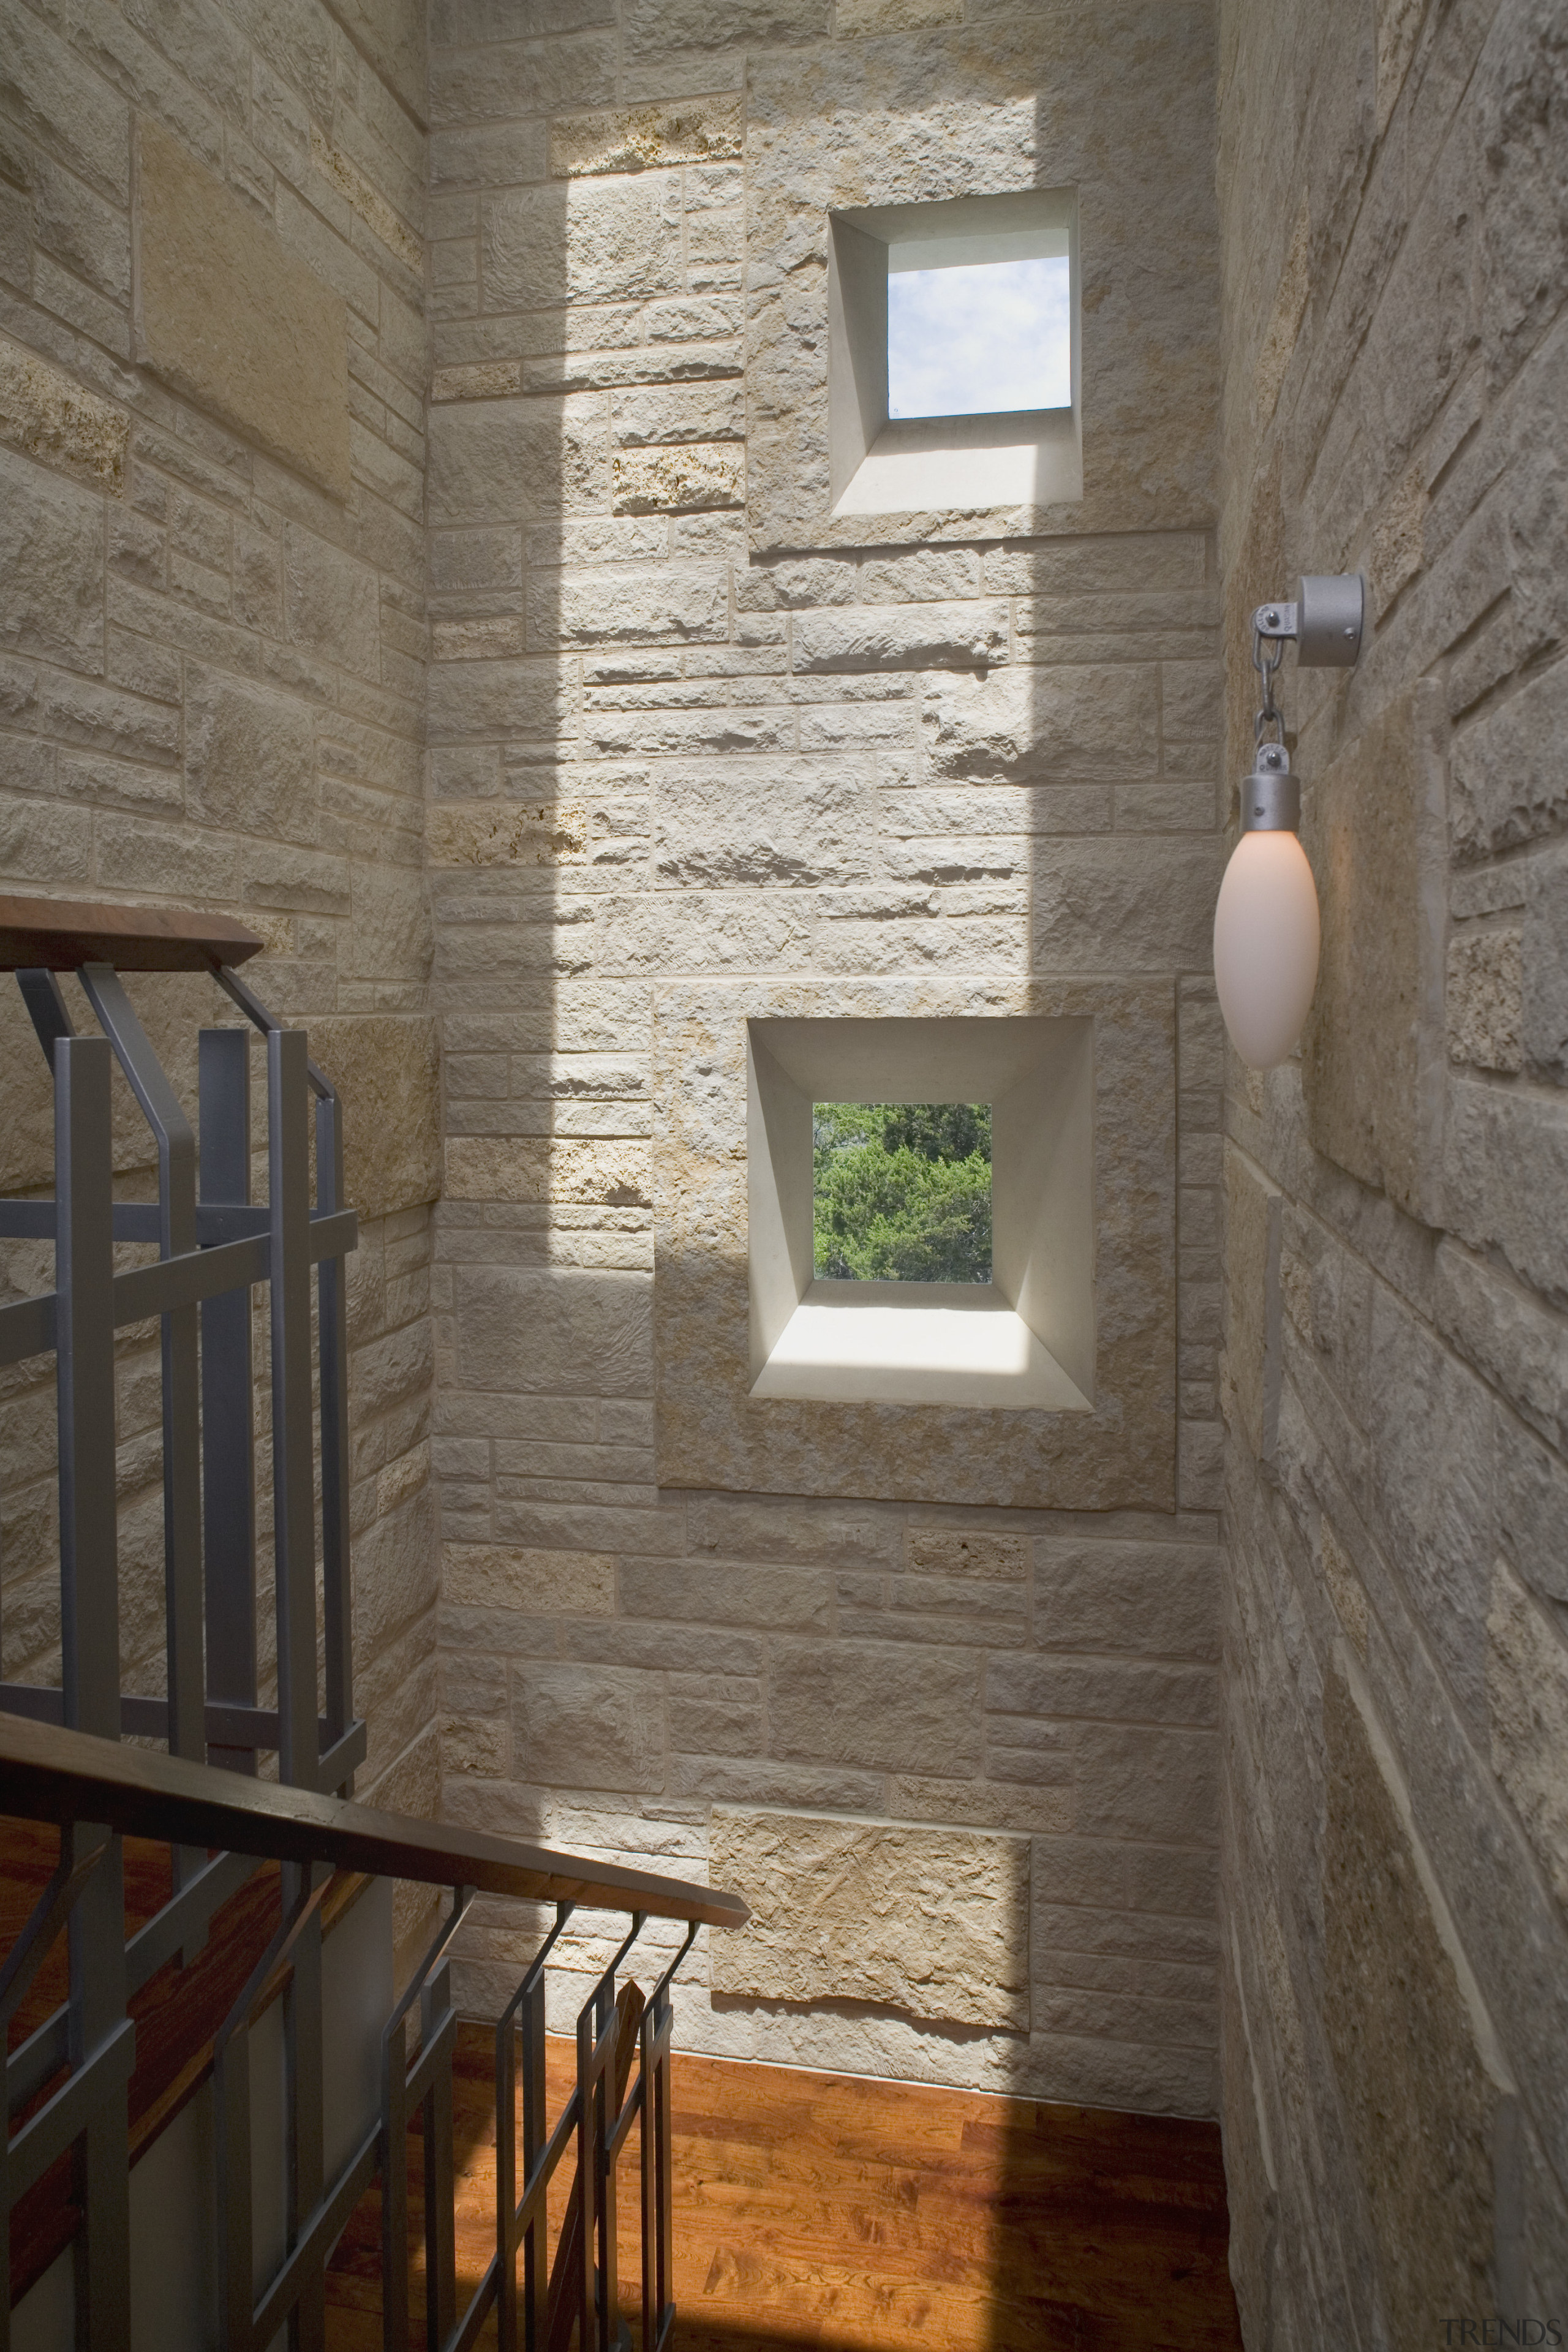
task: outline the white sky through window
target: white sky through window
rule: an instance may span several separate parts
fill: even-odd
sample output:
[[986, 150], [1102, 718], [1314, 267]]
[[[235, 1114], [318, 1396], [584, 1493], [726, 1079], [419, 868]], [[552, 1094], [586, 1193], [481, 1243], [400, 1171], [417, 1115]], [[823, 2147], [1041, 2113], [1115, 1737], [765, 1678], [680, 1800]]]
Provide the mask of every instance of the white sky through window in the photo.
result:
[[1069, 260], [1062, 256], [889, 272], [888, 279], [888, 378], [889, 419], [979, 414], [1068, 406], [1070, 402]]

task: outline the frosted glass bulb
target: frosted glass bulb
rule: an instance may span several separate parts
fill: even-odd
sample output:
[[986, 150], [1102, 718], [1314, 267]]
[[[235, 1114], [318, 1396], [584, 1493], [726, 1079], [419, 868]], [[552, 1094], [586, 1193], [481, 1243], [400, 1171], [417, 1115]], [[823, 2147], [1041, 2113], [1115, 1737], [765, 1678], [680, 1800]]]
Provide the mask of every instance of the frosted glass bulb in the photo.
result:
[[1319, 905], [1310, 867], [1297, 834], [1289, 830], [1255, 830], [1243, 834], [1225, 872], [1216, 905], [1214, 931], [1215, 971], [1220, 1004], [1229, 1035], [1243, 1061], [1258, 1070], [1270, 1069], [1289, 1056], [1304, 1026], [1316, 981], [1321, 937]]

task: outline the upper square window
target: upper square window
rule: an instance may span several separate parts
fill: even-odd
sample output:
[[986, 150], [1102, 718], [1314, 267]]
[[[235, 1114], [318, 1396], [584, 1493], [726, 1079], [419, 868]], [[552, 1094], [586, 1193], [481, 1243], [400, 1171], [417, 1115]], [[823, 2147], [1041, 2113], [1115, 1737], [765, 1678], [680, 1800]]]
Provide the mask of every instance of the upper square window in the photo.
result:
[[847, 211], [830, 215], [829, 430], [833, 512], [841, 515], [1058, 504], [1082, 497], [1075, 193], [1059, 190]]
[[1068, 408], [1071, 402], [1070, 269], [1067, 256], [901, 268], [889, 260], [888, 285], [888, 401], [889, 420]]

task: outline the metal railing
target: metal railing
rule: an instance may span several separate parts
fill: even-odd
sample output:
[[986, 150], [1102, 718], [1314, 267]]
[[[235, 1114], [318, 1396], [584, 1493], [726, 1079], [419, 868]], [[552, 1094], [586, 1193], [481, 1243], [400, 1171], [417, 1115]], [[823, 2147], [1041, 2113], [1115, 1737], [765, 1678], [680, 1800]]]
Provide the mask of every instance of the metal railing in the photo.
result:
[[[620, 2316], [616, 2226], [617, 2164], [637, 2128], [640, 2163], [641, 2352], [667, 2346], [673, 2328], [670, 2104], [671, 1983], [700, 1926], [742, 1927], [745, 1906], [721, 1891], [252, 1780], [13, 1716], [0, 1715], [0, 1769], [8, 1812], [61, 1825], [61, 1862], [0, 1971], [0, 2020], [13, 2016], [55, 1938], [76, 1920], [96, 1883], [118, 1872], [120, 1839], [130, 1833], [252, 1864], [267, 1856], [286, 1862], [284, 1916], [212, 2046], [221, 2340], [229, 2352], [260, 2352], [286, 2327], [291, 2346], [324, 2344], [327, 2263], [363, 2191], [380, 2179], [383, 2343], [405, 2352], [410, 2320], [407, 2131], [417, 2123], [424, 2137], [425, 2344], [435, 2352], [465, 2352], [494, 2310], [501, 2352], [563, 2347], [574, 2321], [582, 2346], [604, 2352], [632, 2340]], [[414, 1881], [451, 1890], [450, 1907], [382, 2033], [380, 2113], [331, 2178], [321, 2157], [321, 1906], [333, 1871]], [[479, 1893], [554, 1906], [555, 1920], [495, 2028], [496, 2250], [461, 2313], [457, 2309], [452, 2085], [457, 2023], [448, 1974], [452, 1938]], [[134, 2028], [122, 2010], [73, 2036], [58, 2080], [29, 2074], [50, 2095], [8, 2138], [5, 2199], [13, 2202], [68, 2147], [117, 2126], [125, 2170], [125, 2094], [134, 2057]], [[285, 2130], [289, 2195], [284, 2257], [259, 2295], [253, 2287], [249, 2033], [280, 1981], [290, 2051]], [[545, 2084], [546, 1970], [568, 1921], [584, 1909], [621, 1915], [628, 1929], [576, 2018], [576, 2082], [552, 2125]], [[130, 2343], [129, 2252], [113, 2222], [125, 2207], [123, 2183], [107, 2208], [83, 2185], [87, 2309], [79, 2302], [78, 2340], [100, 2350]], [[651, 1918], [684, 1922], [687, 1933], [645, 2003], [616, 1977]], [[569, 2152], [577, 2168], [553, 2267], [547, 2263], [547, 2193]], [[132, 1944], [143, 1982], [178, 1932], [163, 1913]], [[411, 2054], [406, 2029], [417, 2011], [420, 2035]]]
[[[0, 899], [0, 969], [13, 969], [54, 1081], [55, 1198], [0, 1202], [0, 1239], [53, 1240], [55, 1289], [0, 1307], [0, 1369], [53, 1353], [57, 1391], [61, 1685], [0, 1683], [0, 1752], [5, 1811], [60, 1823], [59, 1865], [0, 1972], [0, 2016], [8, 2025], [61, 1932], [69, 1943], [69, 1998], [9, 2055], [0, 2221], [68, 2148], [80, 2221], [73, 2237], [77, 2344], [113, 2352], [130, 2345], [129, 2090], [136, 2035], [126, 2005], [170, 1959], [193, 1948], [265, 1856], [281, 1862], [282, 1924], [212, 2047], [222, 2342], [258, 2352], [282, 2330], [305, 2352], [324, 2343], [326, 2264], [348, 2215], [374, 2178], [382, 2183], [384, 2342], [404, 2352], [408, 2341], [406, 2127], [417, 2116], [426, 2149], [426, 2344], [447, 2352], [469, 2345], [493, 2306], [503, 2349], [563, 2345], [574, 2315], [584, 2352], [626, 2340], [617, 2316], [616, 2161], [641, 2119], [644, 2352], [670, 2333], [669, 1987], [700, 1924], [742, 1925], [743, 1906], [702, 1888], [369, 1811], [344, 1801], [366, 1738], [353, 1707], [344, 1258], [358, 1234], [344, 1197], [342, 1109], [333, 1087], [233, 969], [261, 944], [233, 923], [168, 911]], [[384, 2031], [380, 2117], [334, 2178], [326, 2178], [321, 2107], [322, 1896], [333, 1868], [449, 1886], [450, 1912]], [[464, 2315], [457, 2315], [453, 2245], [451, 1942], [477, 1890], [555, 1903], [556, 1923], [497, 2027], [497, 2252]], [[163, 1695], [120, 1689], [114, 1333], [156, 1315], [161, 1320], [166, 1678]], [[252, 1204], [248, 1036], [239, 1028], [204, 1029], [198, 1047], [199, 1130], [194, 1130], [123, 988], [122, 970], [208, 971], [267, 1042], [268, 1202]], [[248, 2043], [256, 2016], [282, 1983], [287, 2185], [283, 2261], [258, 2297], [254, 2294]], [[579, 2017], [577, 2087], [547, 2132], [543, 2075], [545, 1966], [576, 1906], [629, 1914], [631, 1928]], [[276, 1704], [258, 1703], [251, 1299], [264, 1283], [269, 1306]], [[157, 1203], [114, 1200], [110, 1060], [124, 1072], [157, 1146]], [[689, 1932], [641, 2012], [635, 2080], [616, 1971], [652, 1915], [686, 1920]], [[128, 1832], [172, 1845], [172, 1899], [127, 1942], [121, 1838]], [[574, 2144], [574, 2212], [551, 2284], [544, 2261], [546, 2189]], [[57, 975], [75, 971], [104, 1034], [77, 1034]], [[156, 1244], [157, 1262], [115, 1273], [115, 1243]], [[0, 2352], [9, 2346], [10, 2283], [0, 2229]], [[125, 1733], [165, 1741], [166, 1756], [119, 1746]], [[278, 1782], [255, 1778], [263, 1751], [277, 1753]], [[311, 1202], [310, 1097], [315, 1097], [315, 1202]]]

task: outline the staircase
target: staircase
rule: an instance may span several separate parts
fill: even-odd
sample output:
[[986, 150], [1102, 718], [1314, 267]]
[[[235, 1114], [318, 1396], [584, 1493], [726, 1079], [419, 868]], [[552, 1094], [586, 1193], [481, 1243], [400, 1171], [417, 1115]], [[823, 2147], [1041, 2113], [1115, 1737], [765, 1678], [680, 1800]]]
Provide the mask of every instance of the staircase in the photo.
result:
[[[8, 2044], [0, 2350], [325, 2347], [329, 2271], [351, 2218], [355, 2261], [374, 2204], [381, 2343], [461, 2352], [491, 2327], [502, 2352], [629, 2347], [618, 2273], [618, 2173], [636, 2158], [641, 2347], [654, 2352], [674, 2329], [669, 2080], [673, 1979], [700, 1927], [742, 1925], [744, 1906], [710, 1889], [356, 1806], [350, 1795], [365, 1734], [352, 1707], [344, 1263], [357, 1233], [342, 1196], [342, 1112], [334, 1089], [236, 971], [261, 943], [231, 923], [175, 912], [0, 898], [0, 970], [13, 970], [55, 1083], [55, 1198], [0, 1202], [0, 1237], [53, 1241], [56, 1288], [0, 1308], [0, 1369], [53, 1355], [58, 1401], [62, 1664], [58, 1686], [0, 1683], [0, 1905], [7, 1935], [0, 1996]], [[555, 1912], [495, 2032], [494, 2252], [459, 2310], [454, 2250], [452, 1942], [478, 1893]], [[154, 1315], [162, 1323], [167, 1677], [162, 1695], [120, 1690], [113, 1334]], [[267, 1042], [268, 1201], [250, 1202], [249, 1052], [243, 1030], [201, 1033], [199, 1140], [149, 1044], [121, 979], [121, 970], [207, 971]], [[619, 1941], [576, 2016], [574, 2074], [552, 2119], [545, 2069], [546, 1979], [562, 1936], [578, 1910], [613, 1915]], [[250, 1292], [268, 1287], [276, 1705], [259, 1696]], [[130, 1084], [158, 1147], [158, 1203], [114, 1202], [110, 1093], [111, 1056]], [[445, 1890], [446, 1912], [409, 1983], [393, 1997], [390, 1888], [395, 1879]], [[76, 973], [103, 1034], [77, 1034], [58, 975]], [[115, 1274], [116, 1241], [155, 1242], [158, 1261]], [[649, 1954], [649, 1994], [619, 1978], [637, 1952]], [[654, 1948], [649, 1921], [685, 1930]]]

